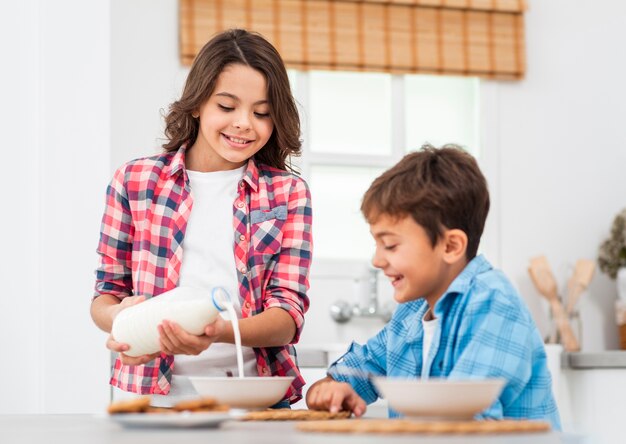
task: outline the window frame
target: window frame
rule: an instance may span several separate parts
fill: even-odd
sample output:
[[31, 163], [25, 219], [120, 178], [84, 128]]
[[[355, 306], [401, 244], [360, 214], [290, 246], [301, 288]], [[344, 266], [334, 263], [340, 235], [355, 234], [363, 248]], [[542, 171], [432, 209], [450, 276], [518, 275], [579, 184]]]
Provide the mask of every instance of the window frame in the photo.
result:
[[404, 79], [402, 75], [391, 74], [391, 124], [391, 154], [385, 155], [371, 155], [355, 156], [351, 154], [337, 154], [325, 152], [313, 152], [310, 148], [309, 139], [306, 135], [310, 127], [309, 115], [306, 111], [310, 104], [310, 84], [308, 71], [292, 70], [295, 87], [293, 93], [299, 107], [301, 123], [304, 137], [302, 149], [302, 158], [298, 165], [304, 178], [310, 177], [311, 167], [315, 165], [323, 166], [376, 167], [389, 168], [405, 155], [405, 124]]
[[[303, 137], [302, 154], [301, 158], [293, 159], [303, 178], [310, 178], [312, 166], [332, 166], [389, 168], [399, 161], [406, 153], [406, 113], [405, 74], [391, 74], [391, 154], [383, 155], [371, 155], [337, 154], [311, 151], [307, 135], [310, 129], [310, 115], [307, 111], [310, 107], [310, 75], [308, 71], [289, 70], [293, 91], [299, 110]], [[499, 204], [499, 176], [498, 172], [499, 158], [497, 147], [498, 143], [498, 134], [488, 130], [498, 124], [498, 110], [497, 105], [498, 91], [497, 82], [486, 81], [479, 78], [477, 84], [475, 117], [478, 121], [476, 138], [478, 145], [472, 151], [488, 181], [491, 201], [491, 208], [481, 240], [479, 253], [484, 253], [496, 267], [501, 261], [500, 241]], [[315, 262], [354, 264], [363, 260], [323, 257], [315, 259]], [[362, 258], [368, 262], [370, 258]]]

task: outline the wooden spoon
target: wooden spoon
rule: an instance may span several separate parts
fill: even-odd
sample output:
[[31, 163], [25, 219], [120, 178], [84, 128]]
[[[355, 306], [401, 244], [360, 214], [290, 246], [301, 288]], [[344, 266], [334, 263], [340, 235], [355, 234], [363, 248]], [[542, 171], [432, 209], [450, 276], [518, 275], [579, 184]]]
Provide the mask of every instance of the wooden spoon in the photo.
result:
[[567, 307], [566, 311], [569, 317], [571, 316], [574, 310], [575, 306], [583, 292], [585, 291], [593, 277], [595, 266], [594, 261], [587, 259], [579, 259], [576, 264], [572, 275], [568, 281], [567, 302]]
[[556, 281], [547, 260], [546, 256], [540, 256], [531, 259], [528, 271], [533, 282], [540, 293], [547, 299], [550, 304], [552, 315], [558, 329], [565, 350], [569, 352], [580, 350], [580, 346], [574, 334], [558, 295]]

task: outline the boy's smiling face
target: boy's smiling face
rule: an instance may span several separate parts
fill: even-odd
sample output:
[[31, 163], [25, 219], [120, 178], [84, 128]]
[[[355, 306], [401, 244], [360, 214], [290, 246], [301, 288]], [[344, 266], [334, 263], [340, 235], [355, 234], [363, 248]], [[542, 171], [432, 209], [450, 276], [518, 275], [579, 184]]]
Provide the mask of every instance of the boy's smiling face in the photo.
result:
[[397, 218], [382, 214], [377, 217], [375, 223], [370, 223], [370, 230], [376, 242], [376, 250], [372, 262], [375, 267], [380, 268], [391, 281], [394, 288], [394, 299], [400, 303], [411, 301], [420, 298], [425, 298], [432, 310], [437, 300], [442, 296], [456, 275], [457, 265], [450, 259], [455, 259], [457, 255], [450, 256], [450, 252], [454, 250], [455, 246], [450, 247], [448, 237], [451, 233], [456, 236], [460, 230], [445, 230], [444, 234], [433, 247], [429, 237], [424, 228], [409, 216]]

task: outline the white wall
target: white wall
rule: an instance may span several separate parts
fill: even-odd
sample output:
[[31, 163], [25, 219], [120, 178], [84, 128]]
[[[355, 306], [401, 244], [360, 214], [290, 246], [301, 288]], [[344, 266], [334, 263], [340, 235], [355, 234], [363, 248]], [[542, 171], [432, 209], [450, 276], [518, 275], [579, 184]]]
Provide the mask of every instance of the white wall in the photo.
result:
[[160, 0], [156, 2], [149, 0], [111, 0], [111, 87], [111, 172], [128, 160], [157, 153], [164, 142], [162, 112], [166, 112], [168, 105], [179, 97], [188, 71], [180, 65], [178, 50], [178, 0]]
[[[7, 382], [0, 398], [0, 412], [101, 412], [107, 401], [108, 356], [104, 347], [105, 335], [92, 324], [88, 314], [95, 262], [95, 249], [106, 184], [113, 169], [127, 159], [155, 152], [162, 136], [159, 109], [167, 106], [180, 92], [185, 72], [178, 64], [177, 1], [97, 0], [27, 0], [20, 2], [0, 2], [0, 43], [3, 55], [1, 124], [6, 155], [1, 182], [5, 203], [0, 220], [5, 237], [0, 272], [4, 285], [0, 303], [0, 341], [6, 362], [0, 368], [0, 380]], [[494, 211], [488, 223], [489, 250], [493, 261], [504, 269], [525, 296], [541, 326], [545, 328], [545, 307], [532, 287], [525, 271], [530, 257], [545, 252], [563, 281], [567, 267], [580, 257], [594, 258], [598, 245], [607, 233], [613, 216], [625, 203], [626, 175], [620, 173], [624, 160], [626, 90], [622, 87], [626, 69], [621, 42], [626, 41], [626, 6], [619, 0], [533, 1], [527, 16], [528, 76], [521, 82], [486, 82], [483, 87], [484, 167], [493, 191]], [[302, 341], [306, 344], [364, 338], [383, 324], [366, 321], [336, 327], [326, 314], [329, 303], [352, 294], [352, 280], [314, 279], [310, 295], [312, 303]], [[582, 301], [585, 350], [616, 348], [617, 339], [612, 317], [613, 283], [599, 273]]]
[[[41, 233], [40, 218], [41, 156], [40, 137], [41, 115], [39, 107], [41, 91], [39, 81], [40, 64], [39, 53], [40, 31], [38, 22], [39, 10], [39, 1], [29, 0], [10, 5], [0, 2], [0, 53], [4, 59], [0, 71], [0, 96], [4, 102], [0, 108], [0, 118], [5, 156], [3, 172], [0, 176], [0, 186], [4, 196], [0, 220], [0, 230], [3, 234], [3, 252], [0, 256], [0, 275], [3, 286], [0, 298], [0, 342], [6, 365], [0, 366], [0, 380], [7, 381], [0, 402], [0, 411], [5, 412], [9, 410], [9, 403], [14, 405], [17, 411], [29, 408], [37, 409], [42, 404], [39, 395], [41, 388], [40, 372], [41, 330], [40, 262], [39, 258]], [[16, 366], [24, 382], [17, 383]], [[12, 364], [8, 361], [14, 359], [18, 362]]]
[[0, 413], [65, 412], [95, 411], [104, 407], [108, 390], [106, 386], [108, 355], [104, 348], [104, 336], [95, 329], [89, 317], [98, 230], [109, 173], [109, 112], [110, 108], [109, 5], [107, 0], [84, 2], [77, 0], [30, 0], [22, 2], [0, 2], [0, 40], [2, 47], [2, 112], [1, 121], [5, 156], [3, 172], [0, 176], [4, 203], [0, 220], [3, 236], [3, 251], [0, 270], [4, 287], [0, 301], [0, 341], [4, 358], [0, 378], [4, 382], [0, 401]]
[[[626, 35], [626, 3], [619, 0], [539, 1], [531, 1], [526, 20], [528, 71], [525, 81], [497, 84], [498, 123], [493, 129], [499, 155], [499, 210], [501, 268], [513, 279], [537, 314], [538, 322], [546, 318], [539, 316], [539, 296], [532, 287], [526, 271], [529, 257], [546, 253], [564, 288], [567, 268], [581, 257], [595, 259], [599, 243], [607, 236], [614, 215], [626, 205], [626, 176], [623, 172], [626, 161], [626, 127], [623, 122], [626, 111], [626, 59], [621, 56]], [[612, 306], [616, 296], [615, 284], [598, 271], [581, 305], [584, 332], [582, 346], [585, 351], [619, 348]]]

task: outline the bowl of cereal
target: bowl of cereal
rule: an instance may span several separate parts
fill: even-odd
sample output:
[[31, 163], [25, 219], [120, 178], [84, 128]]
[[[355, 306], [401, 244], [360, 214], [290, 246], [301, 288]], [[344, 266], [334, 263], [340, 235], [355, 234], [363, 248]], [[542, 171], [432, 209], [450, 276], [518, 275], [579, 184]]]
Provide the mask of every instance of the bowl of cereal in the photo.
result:
[[373, 377], [373, 381], [380, 394], [388, 401], [390, 407], [408, 417], [414, 417], [445, 420], [465, 420], [470, 419], [491, 406], [498, 397], [504, 386], [506, 380], [498, 378], [463, 380], [439, 379], [426, 379], [383, 377]]
[[283, 399], [294, 378], [293, 376], [285, 377], [278, 376], [260, 377], [196, 377], [189, 378], [195, 389], [200, 396], [214, 398], [221, 404], [225, 404], [233, 408], [250, 409], [258, 409], [270, 407]]

